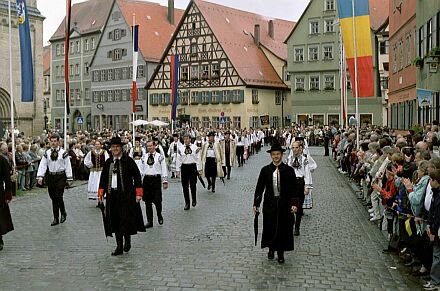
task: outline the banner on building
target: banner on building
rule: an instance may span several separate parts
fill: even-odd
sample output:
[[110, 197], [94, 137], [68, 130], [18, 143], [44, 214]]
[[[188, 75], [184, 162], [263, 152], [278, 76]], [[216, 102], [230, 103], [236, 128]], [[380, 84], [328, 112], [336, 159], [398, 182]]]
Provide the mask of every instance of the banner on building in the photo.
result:
[[26, 2], [25, 0], [17, 0], [16, 4], [17, 8], [19, 31], [20, 44], [21, 66], [21, 102], [33, 102], [34, 98], [34, 77], [33, 70], [32, 51], [32, 47], [30, 35], [30, 30]]
[[[373, 69], [372, 46], [372, 37], [370, 25], [369, 0], [338, 0], [338, 10], [340, 22], [340, 27], [348, 66], [352, 83], [353, 93], [354, 97], [358, 85], [358, 97], [369, 97], [374, 96], [374, 78]], [[355, 54], [357, 62], [357, 85], [355, 78]], [[356, 38], [356, 44], [354, 41]]]
[[433, 94], [435, 91], [424, 89], [416, 89], [416, 94], [418, 103], [420, 107], [428, 107], [432, 106]]
[[176, 117], [177, 117], [176, 113], [177, 109], [178, 93], [178, 86], [179, 66], [179, 55], [175, 54], [177, 55], [171, 55], [170, 66], [171, 64], [171, 86], [172, 90], [171, 97], [171, 120], [176, 121]]
[[138, 53], [138, 34], [139, 26], [135, 25], [131, 28], [133, 28], [133, 69], [132, 90], [132, 112], [135, 113], [136, 111], [137, 87], [136, 81], [137, 79], [137, 73]]

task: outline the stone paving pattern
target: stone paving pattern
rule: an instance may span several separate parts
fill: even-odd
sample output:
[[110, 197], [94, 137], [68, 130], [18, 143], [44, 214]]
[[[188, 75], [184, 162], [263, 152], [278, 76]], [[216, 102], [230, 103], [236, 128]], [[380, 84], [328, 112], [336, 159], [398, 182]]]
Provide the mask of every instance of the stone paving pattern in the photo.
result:
[[232, 177], [225, 185], [218, 181], [215, 194], [209, 192], [198, 184], [198, 205], [189, 211], [183, 211], [184, 202], [179, 181], [173, 180], [168, 190], [164, 192], [164, 225], [159, 227], [155, 216], [154, 227], [133, 237], [131, 252], [115, 258], [109, 255], [115, 247], [114, 239], [104, 237], [101, 215], [94, 202], [86, 199], [86, 184], [65, 191], [67, 222], [51, 228], [51, 204], [47, 192], [40, 192], [15, 199], [11, 205], [15, 230], [5, 236], [5, 248], [0, 254], [0, 290], [9, 290], [178, 290], [420, 290], [421, 281], [407, 275], [407, 271], [395, 257], [380, 253], [387, 243], [381, 231], [367, 220], [368, 214], [347, 184], [347, 180], [337, 172], [332, 161], [327, 157], [322, 156], [323, 148], [314, 148], [310, 151], [319, 165], [314, 174], [314, 209], [307, 211], [302, 223], [301, 236], [295, 239], [295, 251], [286, 254], [286, 263], [280, 266], [276, 260], [267, 261], [267, 250], [254, 246], [252, 205], [254, 189], [260, 168], [270, 162], [270, 157], [264, 152], [250, 158], [243, 168], [233, 168]]

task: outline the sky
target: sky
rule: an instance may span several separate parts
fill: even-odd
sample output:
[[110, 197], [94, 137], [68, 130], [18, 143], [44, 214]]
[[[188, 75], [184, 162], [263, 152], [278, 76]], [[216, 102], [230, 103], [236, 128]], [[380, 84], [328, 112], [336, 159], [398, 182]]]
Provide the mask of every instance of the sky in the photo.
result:
[[[293, 21], [297, 21], [310, 0], [208, 0], [211, 2], [243, 10], [252, 12], [271, 17], [284, 19]], [[37, 6], [40, 11], [46, 18], [43, 23], [44, 27], [43, 37], [45, 46], [50, 38], [62, 21], [65, 15], [66, 7], [66, 1], [60, 0], [37, 0]], [[175, 0], [175, 7], [183, 9], [187, 7], [189, 0]], [[166, 6], [169, 0], [149, 0], [149, 2], [155, 2], [165, 6]], [[72, 4], [83, 2], [85, 0], [73, 0]]]

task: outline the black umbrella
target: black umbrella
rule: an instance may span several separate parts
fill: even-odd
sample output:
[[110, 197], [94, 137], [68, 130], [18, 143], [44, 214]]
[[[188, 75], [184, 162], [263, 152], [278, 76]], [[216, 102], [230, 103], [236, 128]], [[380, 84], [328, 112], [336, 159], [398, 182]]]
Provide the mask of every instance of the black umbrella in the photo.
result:
[[112, 237], [112, 233], [111, 228], [110, 219], [106, 216], [104, 203], [102, 202], [100, 202], [99, 205], [101, 210], [103, 221], [104, 228], [106, 237], [110, 236], [111, 237]]
[[258, 233], [258, 217], [260, 213], [258, 210], [255, 214], [254, 221], [254, 228], [255, 242], [255, 246], [257, 245]]

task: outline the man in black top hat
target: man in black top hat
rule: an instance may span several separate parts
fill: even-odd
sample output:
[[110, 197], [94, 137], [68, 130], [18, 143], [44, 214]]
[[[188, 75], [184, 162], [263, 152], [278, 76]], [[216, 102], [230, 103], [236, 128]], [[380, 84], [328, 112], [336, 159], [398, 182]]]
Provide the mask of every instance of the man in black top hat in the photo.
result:
[[298, 202], [299, 194], [295, 189], [296, 178], [294, 170], [282, 162], [284, 150], [279, 143], [274, 143], [270, 150], [266, 151], [271, 154], [272, 162], [268, 165], [263, 167], [260, 172], [258, 179], [254, 197], [253, 209], [254, 213], [259, 212], [259, 208], [264, 196], [263, 209], [263, 228], [261, 244], [262, 248], [269, 247], [268, 258], [274, 259], [274, 252], [277, 251], [278, 257], [278, 261], [280, 264], [284, 263], [284, 252], [294, 250], [294, 244], [293, 228], [294, 222], [294, 213], [298, 208]]
[[[135, 161], [122, 151], [123, 144], [120, 137], [113, 137], [110, 142], [112, 156], [106, 160], [100, 179], [98, 194], [99, 202], [103, 203], [104, 194], [106, 197], [106, 214], [110, 222], [111, 233], [115, 233], [117, 246], [116, 250], [111, 254], [114, 256], [121, 255], [123, 251], [128, 252], [131, 247], [131, 235], [137, 234], [137, 231], [145, 231], [145, 227], [139, 202], [141, 201], [143, 194], [141, 175]], [[126, 243], [122, 246], [124, 237]]]

